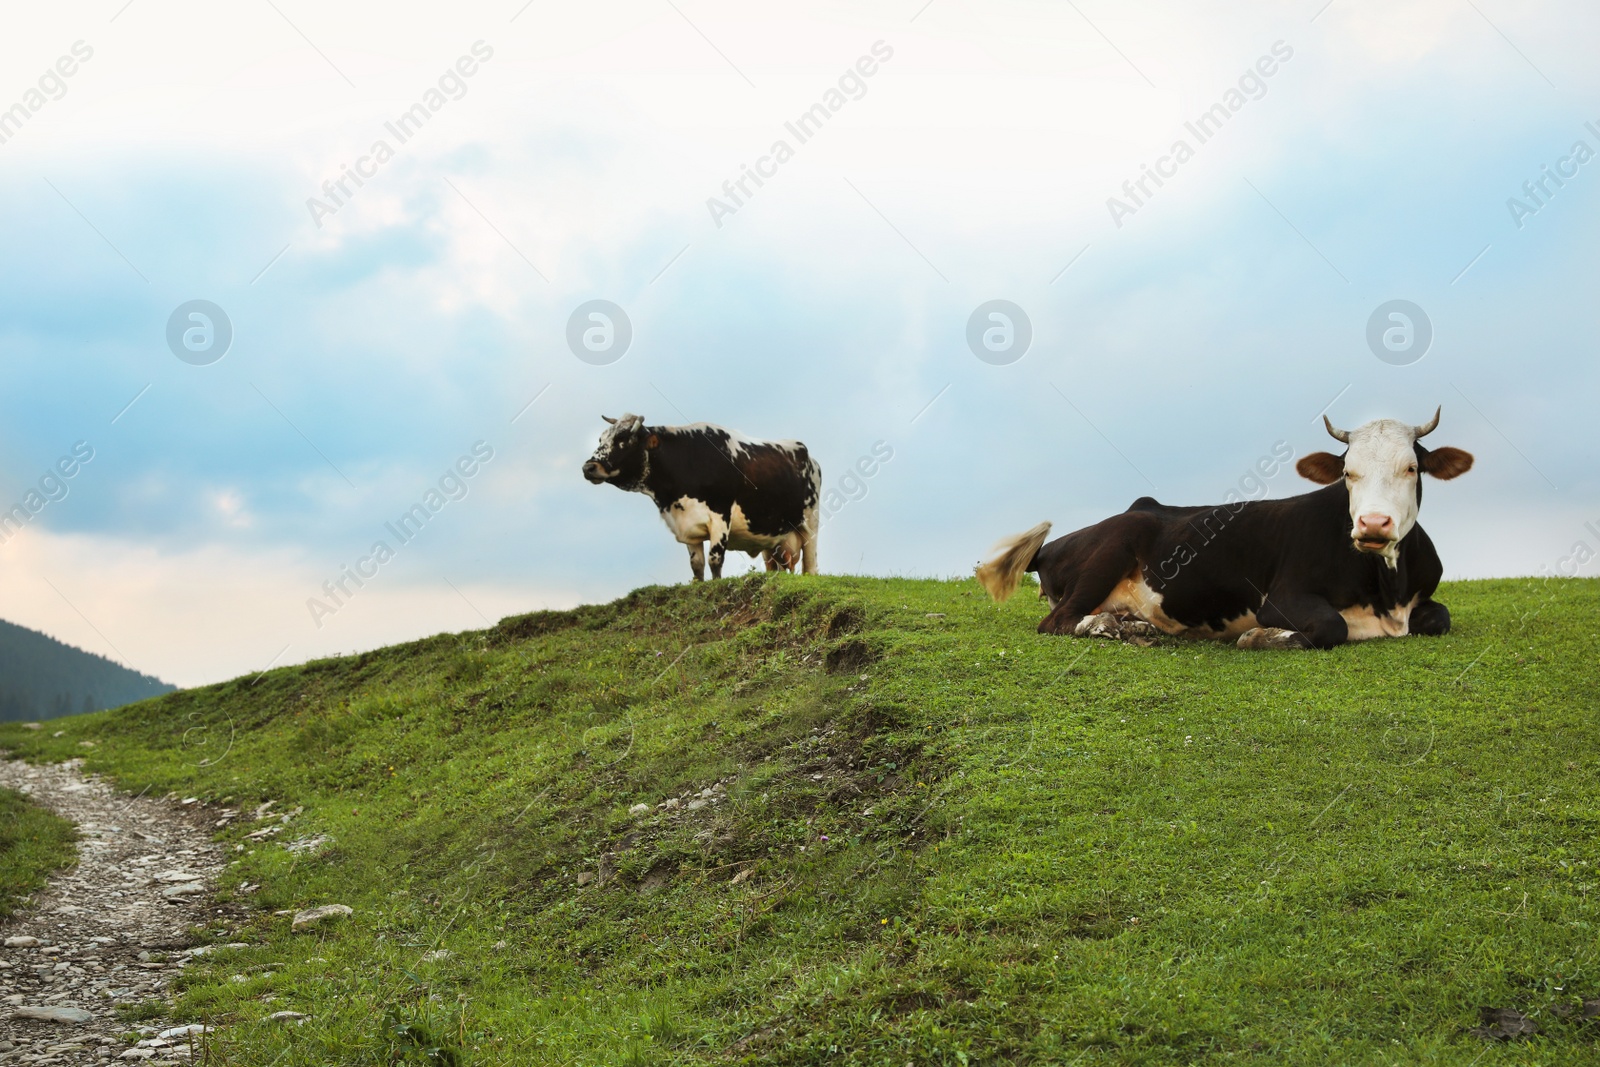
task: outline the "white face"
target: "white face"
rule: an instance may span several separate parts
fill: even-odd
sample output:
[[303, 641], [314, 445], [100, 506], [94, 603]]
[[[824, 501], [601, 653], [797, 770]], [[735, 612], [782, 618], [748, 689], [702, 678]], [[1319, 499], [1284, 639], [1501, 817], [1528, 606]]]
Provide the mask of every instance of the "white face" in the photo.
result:
[[1399, 544], [1416, 525], [1420, 501], [1420, 477], [1423, 472], [1442, 480], [1450, 480], [1473, 468], [1473, 455], [1450, 445], [1431, 449], [1417, 446], [1417, 440], [1437, 427], [1439, 418], [1437, 410], [1432, 420], [1419, 427], [1387, 419], [1375, 420], [1351, 431], [1338, 430], [1323, 416], [1330, 434], [1348, 446], [1343, 457], [1324, 452], [1309, 453], [1296, 463], [1296, 470], [1309, 479], [1325, 486], [1341, 480], [1347, 489], [1352, 543], [1357, 550], [1381, 556], [1391, 568], [1398, 566]]
[[1349, 493], [1352, 540], [1358, 550], [1391, 556], [1398, 551], [1398, 544], [1416, 524], [1419, 508], [1419, 468], [1414, 427], [1394, 420], [1385, 419], [1372, 421], [1350, 432], [1347, 452], [1344, 457], [1344, 480]]
[[639, 434], [643, 421], [641, 416], [626, 413], [621, 419], [613, 421], [602, 434], [595, 452], [583, 466], [583, 473], [587, 480], [598, 483], [614, 479], [625, 473], [625, 468], [632, 466], [637, 467], [641, 452]]

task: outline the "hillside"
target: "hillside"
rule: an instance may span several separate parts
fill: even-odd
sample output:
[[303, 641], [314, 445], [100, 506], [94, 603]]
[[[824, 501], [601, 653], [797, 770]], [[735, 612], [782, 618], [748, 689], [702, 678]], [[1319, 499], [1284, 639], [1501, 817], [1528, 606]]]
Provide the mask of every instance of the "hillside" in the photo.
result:
[[112, 708], [172, 691], [176, 688], [153, 677], [128, 669], [104, 657], [68, 645], [39, 632], [0, 620], [0, 721], [21, 721], [75, 714]]
[[[1457, 627], [1447, 638], [1373, 642], [1322, 653], [1259, 653], [1165, 639], [1150, 647], [1036, 636], [1037, 600], [991, 605], [971, 582], [759, 575], [696, 586], [642, 589], [613, 604], [511, 618], [492, 628], [286, 669], [27, 730], [0, 726], [0, 745], [34, 759], [81, 757], [128, 788], [210, 801], [238, 855], [215, 925], [197, 936], [252, 946], [202, 957], [188, 973], [179, 1014], [223, 1024], [216, 1061], [231, 1064], [785, 1064], [1596, 1063], [1600, 1025], [1582, 1006], [1599, 996], [1600, 738], [1594, 648], [1600, 581], [1474, 581], [1444, 587]], [[1523, 1011], [1541, 1032], [1504, 1044], [1471, 1034], [1485, 1008]], [[290, 934], [282, 909], [347, 903], [354, 916], [318, 933]], [[300, 1027], [265, 1020], [283, 1009], [311, 1015]]]

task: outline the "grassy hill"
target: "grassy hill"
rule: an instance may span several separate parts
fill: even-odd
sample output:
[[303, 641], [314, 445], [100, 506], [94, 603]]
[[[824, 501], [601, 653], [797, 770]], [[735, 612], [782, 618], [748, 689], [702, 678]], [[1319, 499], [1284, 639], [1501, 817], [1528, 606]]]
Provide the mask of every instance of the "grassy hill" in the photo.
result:
[[[1227, 646], [1164, 640], [1152, 647], [1036, 636], [1037, 600], [990, 605], [972, 582], [781, 577], [641, 590], [611, 605], [509, 618], [496, 627], [288, 669], [55, 723], [65, 734], [0, 727], [0, 745], [40, 760], [79, 756], [132, 790], [173, 791], [243, 813], [220, 833], [241, 847], [226, 886], [251, 916], [223, 915], [202, 937], [253, 946], [202, 957], [185, 981], [180, 1014], [223, 1023], [219, 1064], [761, 1064], [1596, 1063], [1600, 1020], [1583, 1018], [1582, 1000], [1600, 998], [1600, 739], [1595, 660], [1600, 581], [1478, 581], [1445, 586], [1457, 627], [1447, 638], [1373, 642], [1322, 653], [1244, 653]], [[1485, 1007], [1525, 1011], [1541, 1034], [1502, 1045], [1470, 1034]], [[350, 904], [353, 918], [319, 932], [292, 934], [278, 909]], [[249, 815], [265, 800], [297, 814], [272, 837]], [[280, 1009], [313, 1016], [300, 1027], [262, 1021]]]

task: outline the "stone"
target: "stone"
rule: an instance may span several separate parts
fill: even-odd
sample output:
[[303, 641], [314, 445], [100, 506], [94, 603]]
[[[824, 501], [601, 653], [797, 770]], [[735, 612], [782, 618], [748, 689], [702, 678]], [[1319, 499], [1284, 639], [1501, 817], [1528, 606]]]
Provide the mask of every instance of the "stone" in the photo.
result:
[[300, 911], [295, 914], [292, 921], [292, 929], [298, 931], [338, 921], [353, 914], [353, 909], [343, 904], [332, 904]]
[[169, 901], [179, 902], [195, 896], [202, 895], [206, 892], [205, 886], [199, 882], [190, 882], [184, 884], [172, 886], [162, 891], [162, 896]]
[[162, 1031], [156, 1035], [158, 1039], [170, 1041], [176, 1039], [180, 1039], [192, 1034], [203, 1034], [211, 1032], [214, 1028], [205, 1026], [201, 1024], [190, 1024], [183, 1026], [175, 1027]]
[[204, 945], [188, 950], [186, 954], [197, 957], [209, 955], [219, 951], [246, 949], [252, 946], [246, 943], [227, 943], [225, 944], [216, 944]]
[[646, 803], [638, 803], [631, 806], [629, 810], [630, 816], [638, 817], [649, 813], [651, 809], [650, 805]]
[[86, 1023], [92, 1021], [94, 1017], [91, 1013], [80, 1008], [60, 1005], [42, 1006], [18, 1005], [11, 1013], [11, 1018], [63, 1023]]
[[20, 948], [35, 947], [41, 944], [41, 940], [33, 936], [23, 935], [19, 935], [6, 938], [4, 944], [8, 948]]
[[314, 853], [320, 850], [325, 846], [332, 843], [332, 837], [322, 834], [293, 840], [283, 845], [284, 850], [292, 854], [307, 853]]
[[291, 1022], [300, 1024], [311, 1017], [303, 1013], [286, 1010], [270, 1014], [267, 1018], [272, 1021], [285, 1022]]

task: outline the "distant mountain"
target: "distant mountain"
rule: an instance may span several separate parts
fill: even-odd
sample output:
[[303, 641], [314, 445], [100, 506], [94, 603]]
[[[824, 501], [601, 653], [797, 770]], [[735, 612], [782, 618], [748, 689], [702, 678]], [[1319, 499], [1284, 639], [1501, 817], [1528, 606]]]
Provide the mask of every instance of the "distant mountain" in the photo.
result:
[[124, 667], [104, 657], [58, 641], [42, 633], [0, 620], [0, 721], [24, 721], [57, 717], [116, 707], [173, 691], [176, 687]]

